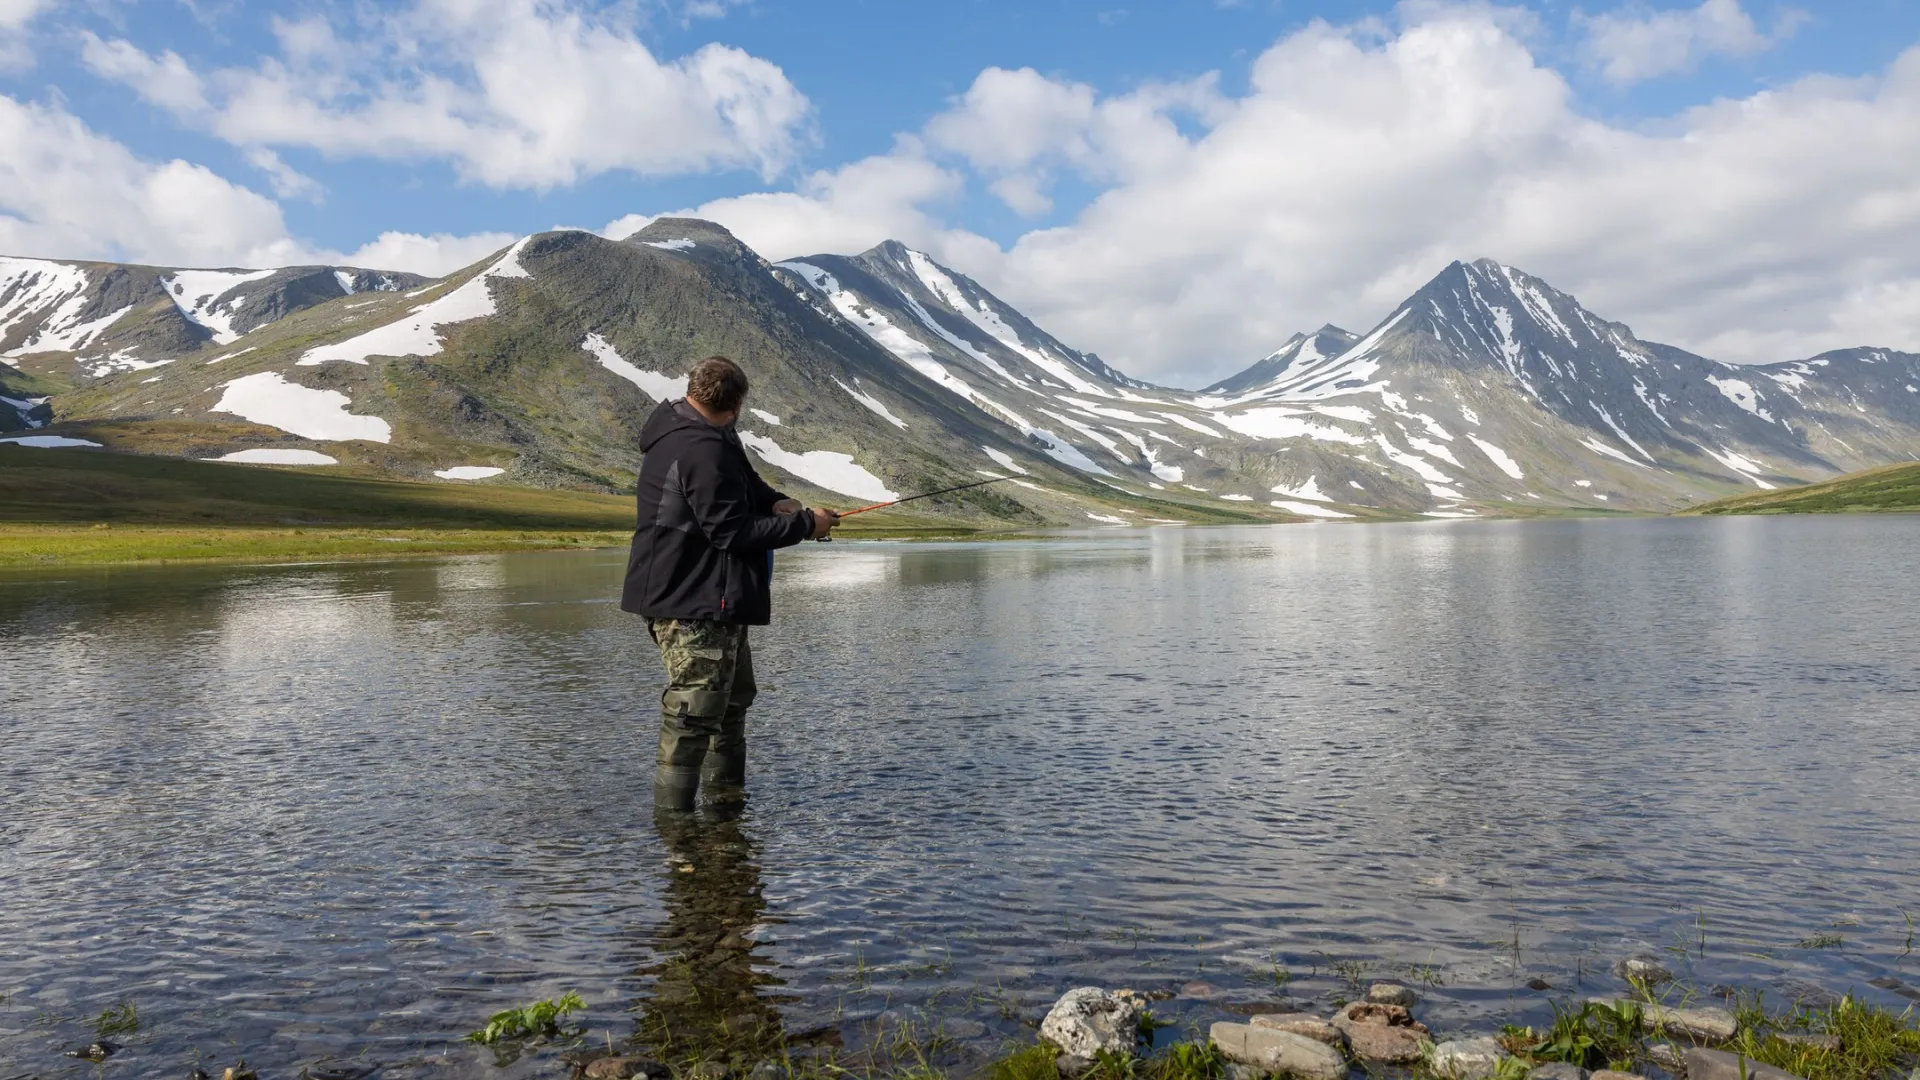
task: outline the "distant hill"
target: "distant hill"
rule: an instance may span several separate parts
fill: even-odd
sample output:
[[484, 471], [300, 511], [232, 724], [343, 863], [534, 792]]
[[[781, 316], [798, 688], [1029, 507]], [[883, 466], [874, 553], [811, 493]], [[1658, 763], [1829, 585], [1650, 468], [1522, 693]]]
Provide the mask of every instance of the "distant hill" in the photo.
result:
[[1736, 493], [1816, 481], [1920, 454], [1920, 355], [1856, 348], [1783, 364], [1738, 368], [1642, 339], [1529, 274], [1489, 260], [1451, 264], [1364, 335], [1322, 326], [1200, 393], [1153, 386], [1057, 339], [970, 278], [894, 241], [856, 255], [820, 254], [772, 265], [713, 222], [668, 217], [619, 242], [583, 230], [539, 233], [437, 282], [350, 267], [202, 271], [0, 258], [0, 437], [34, 432], [92, 440], [114, 451], [324, 465], [401, 479], [625, 493], [640, 463], [639, 429], [655, 403], [681, 394], [688, 367], [712, 352], [740, 359], [755, 383], [740, 432], [765, 472], [800, 496], [830, 505], [868, 502], [1000, 474], [1011, 481], [939, 500], [925, 509], [980, 528], [1674, 510]]
[[1920, 512], [1920, 461], [1866, 470], [1827, 481], [1793, 488], [1719, 500], [1690, 509], [1687, 513], [1707, 515], [1884, 512]]

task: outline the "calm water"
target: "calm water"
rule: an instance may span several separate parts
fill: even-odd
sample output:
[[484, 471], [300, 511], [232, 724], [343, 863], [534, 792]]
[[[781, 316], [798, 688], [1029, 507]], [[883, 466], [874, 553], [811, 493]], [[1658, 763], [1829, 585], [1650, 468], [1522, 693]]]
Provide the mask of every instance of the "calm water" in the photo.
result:
[[1430, 982], [1427, 1017], [1440, 1031], [1544, 1014], [1536, 977], [1571, 995], [1614, 987], [1604, 969], [1629, 950], [1661, 950], [1688, 978], [1802, 993], [1815, 986], [1904, 1004], [1868, 979], [1920, 981], [1904, 914], [1920, 906], [1920, 517], [1872, 519], [1670, 520], [1126, 531], [1025, 544], [808, 546], [779, 558], [778, 623], [754, 639], [763, 695], [754, 715], [752, 800], [740, 819], [656, 824], [649, 789], [658, 666], [639, 624], [614, 606], [619, 553], [492, 557], [365, 565], [146, 570], [0, 581], [0, 1077], [97, 1075], [58, 1051], [87, 1042], [102, 1009], [131, 1000], [145, 1023], [108, 1075], [183, 1075], [195, 1052], [225, 1064], [241, 1054], [280, 1077], [331, 1057], [389, 1062], [383, 1076], [548, 1076], [552, 1051], [506, 1066], [455, 1040], [497, 1009], [577, 989], [593, 1039], [784, 1031], [860, 1044], [881, 1017], [939, 1016], [973, 1054], [1021, 1037], [1059, 991], [1087, 983], [1176, 990], [1158, 1012], [1189, 1024], [1280, 995], [1326, 1000], [1364, 973]]

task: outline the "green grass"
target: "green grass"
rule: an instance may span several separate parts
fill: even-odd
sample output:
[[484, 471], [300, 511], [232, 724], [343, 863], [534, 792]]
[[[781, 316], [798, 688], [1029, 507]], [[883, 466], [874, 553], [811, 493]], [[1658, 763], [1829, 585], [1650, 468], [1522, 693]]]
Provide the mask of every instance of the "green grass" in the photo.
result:
[[[1900, 1015], [1846, 998], [1828, 1009], [1767, 1013], [1752, 998], [1742, 1002], [1738, 1012], [1742, 1028], [1734, 1041], [1723, 1049], [1781, 1068], [1808, 1080], [1901, 1080], [1920, 1068], [1920, 1016], [1913, 1007]], [[1838, 1036], [1841, 1045], [1838, 1050], [1789, 1042], [1777, 1037], [1783, 1033], [1806, 1033]]]
[[561, 1024], [569, 1014], [585, 1010], [585, 1002], [575, 993], [570, 991], [556, 1000], [545, 1000], [495, 1013], [484, 1028], [466, 1035], [465, 1041], [482, 1045], [492, 1045], [503, 1041], [555, 1036], [561, 1032]]
[[1750, 514], [1896, 512], [1920, 511], [1920, 463], [1908, 463], [1864, 471], [1801, 487], [1722, 499], [1691, 508], [1684, 513], [1707, 515]]

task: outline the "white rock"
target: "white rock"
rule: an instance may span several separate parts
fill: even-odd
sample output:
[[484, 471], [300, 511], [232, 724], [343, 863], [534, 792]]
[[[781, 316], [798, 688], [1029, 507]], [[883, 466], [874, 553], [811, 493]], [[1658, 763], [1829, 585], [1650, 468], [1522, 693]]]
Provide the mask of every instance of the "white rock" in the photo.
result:
[[1069, 991], [1058, 1000], [1041, 1025], [1040, 1038], [1057, 1046], [1068, 1056], [1091, 1058], [1102, 1052], [1133, 1053], [1138, 1043], [1143, 1012], [1137, 1003], [1096, 987], [1085, 987]]
[[1255, 1027], [1245, 1024], [1222, 1022], [1211, 1025], [1210, 1037], [1223, 1056], [1236, 1064], [1261, 1070], [1268, 1074], [1280, 1074], [1304, 1080], [1343, 1080], [1347, 1072], [1346, 1059], [1333, 1048], [1306, 1036], [1287, 1031]]
[[1510, 1056], [1495, 1040], [1488, 1037], [1443, 1042], [1434, 1048], [1430, 1066], [1436, 1074], [1458, 1080], [1490, 1080], [1498, 1071], [1501, 1062]]

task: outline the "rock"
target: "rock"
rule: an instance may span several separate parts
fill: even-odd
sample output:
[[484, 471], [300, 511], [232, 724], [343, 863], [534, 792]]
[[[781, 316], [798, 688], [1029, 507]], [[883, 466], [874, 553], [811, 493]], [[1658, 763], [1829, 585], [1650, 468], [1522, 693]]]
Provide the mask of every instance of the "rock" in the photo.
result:
[[1589, 1072], [1585, 1068], [1565, 1062], [1550, 1062], [1534, 1066], [1529, 1073], [1530, 1080], [1589, 1080]]
[[982, 1022], [964, 1018], [949, 1018], [938, 1021], [936, 1029], [938, 1034], [947, 1039], [964, 1042], [984, 1037], [988, 1032], [987, 1026]]
[[1055, 1063], [1058, 1074], [1065, 1080], [1073, 1080], [1088, 1073], [1093, 1069], [1095, 1062], [1094, 1058], [1063, 1054], [1056, 1058]]
[[85, 1047], [66, 1052], [65, 1056], [95, 1062], [102, 1062], [110, 1057], [120, 1049], [120, 1045], [104, 1040], [98, 1040]]
[[1683, 1071], [1684, 1065], [1680, 1049], [1669, 1043], [1654, 1043], [1647, 1046], [1646, 1053], [1648, 1060], [1670, 1073], [1677, 1075]]
[[1458, 1080], [1490, 1080], [1498, 1072], [1501, 1062], [1510, 1056], [1494, 1039], [1486, 1037], [1447, 1041], [1435, 1047], [1431, 1059], [1431, 1068], [1437, 1075]]
[[1305, 1012], [1313, 1010], [1312, 1003], [1286, 998], [1273, 999], [1229, 1001], [1216, 1001], [1212, 1002], [1217, 1008], [1230, 1014], [1249, 1017], [1260, 1015]]
[[1255, 1027], [1245, 1024], [1220, 1022], [1213, 1025], [1209, 1033], [1214, 1044], [1229, 1061], [1302, 1080], [1344, 1080], [1347, 1070], [1346, 1060], [1337, 1050], [1311, 1038], [1288, 1031]]
[[1774, 986], [1777, 993], [1793, 1003], [1797, 1008], [1812, 1009], [1827, 1009], [1838, 1005], [1842, 1000], [1842, 996], [1816, 984], [1788, 978], [1776, 980]]
[[685, 1077], [689, 1080], [726, 1080], [729, 1075], [729, 1070], [725, 1064], [717, 1061], [704, 1061], [692, 1065], [685, 1070]]
[[1638, 1074], [1621, 1072], [1610, 1070], [1598, 1070], [1590, 1073], [1590, 1080], [1646, 1080], [1646, 1078]]
[[784, 1080], [789, 1074], [788, 1070], [771, 1061], [763, 1061], [756, 1064], [748, 1073], [749, 1080]]
[[1687, 1048], [1683, 1053], [1686, 1080], [1801, 1080], [1793, 1074], [1779, 1068], [1754, 1061], [1735, 1054], [1704, 1048]]
[[1366, 999], [1369, 1003], [1395, 1005], [1411, 1009], [1418, 1001], [1418, 995], [1413, 989], [1403, 984], [1390, 982], [1376, 982], [1368, 988]]
[[1088, 987], [1070, 990], [1058, 1000], [1041, 1024], [1040, 1038], [1059, 1047], [1066, 1055], [1093, 1058], [1102, 1052], [1133, 1054], [1140, 1037], [1140, 1025], [1144, 1015], [1142, 1006], [1099, 988]]
[[223, 1080], [258, 1080], [258, 1072], [247, 1065], [243, 1058], [239, 1063], [224, 1070]]
[[1622, 959], [1614, 967], [1614, 973], [1626, 982], [1646, 985], [1655, 985], [1673, 980], [1673, 973], [1656, 957], [1649, 954], [1640, 954]]
[[1701, 1041], [1722, 1042], [1732, 1039], [1738, 1030], [1737, 1020], [1729, 1011], [1716, 1007], [1677, 1009], [1659, 1005], [1642, 1005], [1644, 1023], [1647, 1028], [1671, 1034], [1682, 1034]]
[[1330, 1022], [1346, 1034], [1353, 1054], [1365, 1060], [1393, 1064], [1407, 1064], [1420, 1060], [1422, 1045], [1430, 1033], [1426, 1026], [1413, 1020], [1404, 1006], [1358, 1002], [1346, 1006]]
[[605, 1056], [587, 1063], [584, 1069], [584, 1076], [591, 1080], [631, 1080], [636, 1077], [647, 1076], [646, 1066], [650, 1063], [639, 1057], [625, 1056]]
[[1844, 1047], [1841, 1037], [1833, 1034], [1783, 1033], [1775, 1032], [1772, 1037], [1792, 1045], [1801, 1046], [1831, 1052], [1838, 1052]]
[[1328, 1021], [1304, 1012], [1285, 1013], [1256, 1015], [1248, 1021], [1251, 1027], [1290, 1032], [1308, 1037], [1339, 1050], [1344, 1050], [1349, 1043], [1345, 1033]]
[[1525, 984], [1529, 989], [1540, 992], [1550, 991], [1554, 988], [1552, 984], [1543, 979], [1537, 977], [1530, 980]]
[[1177, 996], [1181, 998], [1204, 1001], [1213, 1000], [1223, 996], [1224, 992], [1218, 987], [1203, 981], [1192, 981], [1183, 985], [1179, 990]]
[[1227, 1080], [1268, 1080], [1269, 1074], [1259, 1067], [1229, 1062], [1225, 1069]]

